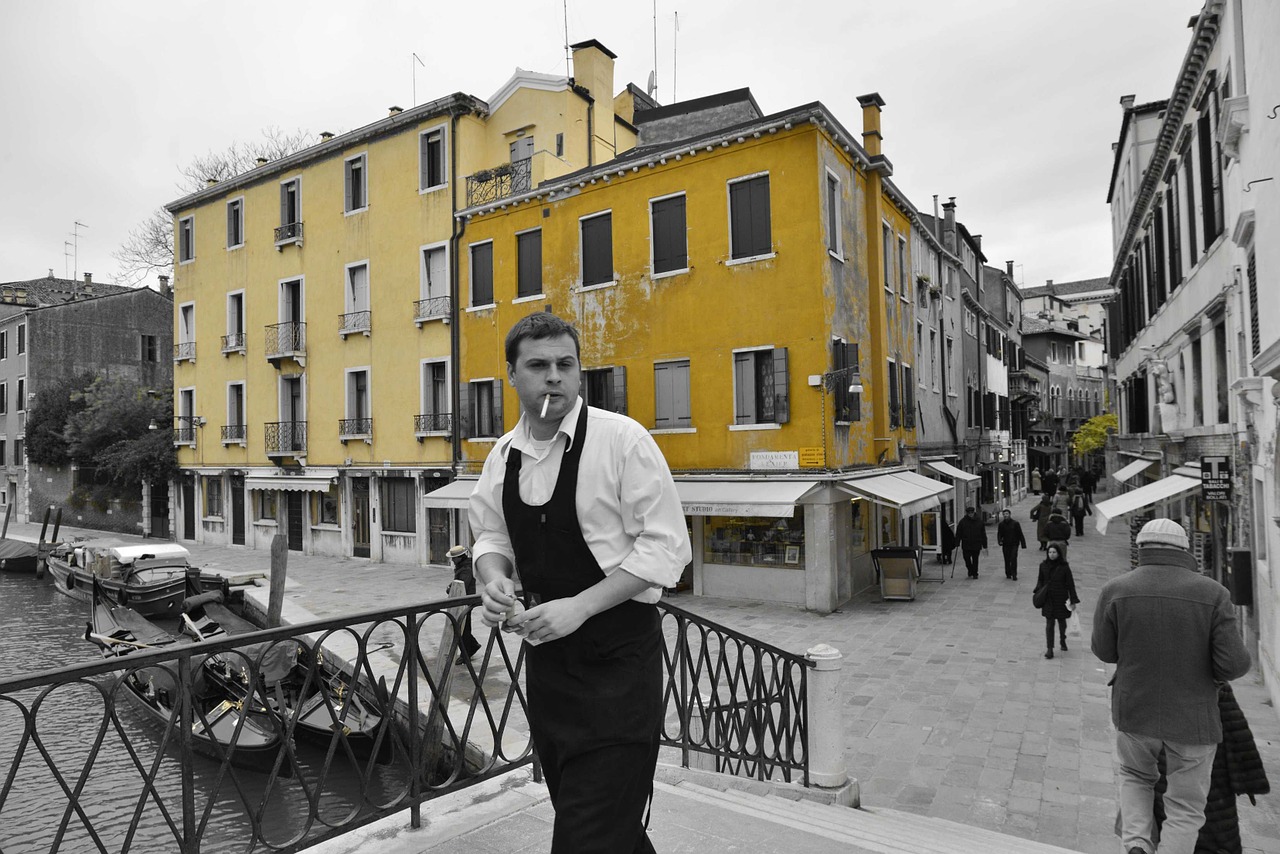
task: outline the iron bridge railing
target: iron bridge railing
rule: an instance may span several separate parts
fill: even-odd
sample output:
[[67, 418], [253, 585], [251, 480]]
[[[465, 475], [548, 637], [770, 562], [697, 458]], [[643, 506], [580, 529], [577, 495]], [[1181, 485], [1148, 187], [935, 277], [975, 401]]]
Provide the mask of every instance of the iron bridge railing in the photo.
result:
[[[161, 649], [0, 680], [0, 729], [6, 736], [0, 755], [0, 816], [23, 819], [0, 821], [0, 851], [43, 851], [295, 852], [407, 809], [416, 828], [425, 802], [527, 765], [538, 771], [528, 731], [523, 687], [524, 647], [516, 636], [491, 631], [477, 656], [456, 664], [459, 629], [480, 597], [470, 595]], [[754, 778], [809, 783], [807, 673], [809, 661], [662, 602], [665, 721], [661, 744], [687, 767], [695, 753], [711, 757], [716, 770]], [[312, 700], [291, 706], [265, 675], [282, 649]], [[269, 735], [275, 746], [250, 758], [239, 739], [251, 730]], [[145, 698], [162, 694], [172, 713], [147, 715]], [[238, 694], [215, 705], [211, 684], [233, 685]], [[77, 728], [60, 727], [59, 712], [72, 707], [82, 719]], [[200, 742], [198, 732], [226, 726], [223, 743]], [[377, 723], [362, 732], [356, 710], [362, 707]]]

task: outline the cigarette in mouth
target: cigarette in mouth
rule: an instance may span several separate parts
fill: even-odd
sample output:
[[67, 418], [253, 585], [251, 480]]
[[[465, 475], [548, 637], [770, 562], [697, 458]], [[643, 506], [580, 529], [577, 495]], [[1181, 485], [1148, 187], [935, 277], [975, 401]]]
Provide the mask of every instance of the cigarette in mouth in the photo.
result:
[[542, 406], [540, 417], [545, 418], [547, 414], [550, 399], [550, 395], [548, 393], [544, 398], [544, 402]]

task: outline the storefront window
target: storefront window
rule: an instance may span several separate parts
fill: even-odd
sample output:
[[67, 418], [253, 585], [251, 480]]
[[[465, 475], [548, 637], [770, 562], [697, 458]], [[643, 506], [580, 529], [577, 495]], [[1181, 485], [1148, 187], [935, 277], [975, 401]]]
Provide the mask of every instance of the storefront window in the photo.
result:
[[937, 550], [939, 545], [938, 532], [938, 511], [924, 511], [921, 515], [921, 545], [927, 550]]
[[901, 545], [900, 538], [900, 515], [898, 509], [881, 505], [876, 505], [876, 517], [878, 521], [879, 542], [877, 547], [882, 548], [890, 546]]
[[780, 519], [759, 517], [704, 517], [704, 563], [722, 565], [761, 566], [775, 568], [800, 570], [804, 568], [804, 518], [802, 506], [797, 506], [793, 517]]
[[277, 516], [277, 492], [270, 490], [259, 490], [252, 493], [258, 497], [254, 503], [256, 520], [265, 521], [275, 521]]
[[869, 545], [867, 541], [867, 516], [870, 506], [866, 501], [855, 498], [852, 502], [852, 519], [851, 552], [852, 556], [862, 555], [869, 551]]
[[312, 518], [317, 524], [326, 525], [338, 525], [339, 494], [337, 486], [331, 486], [326, 493], [312, 493]]

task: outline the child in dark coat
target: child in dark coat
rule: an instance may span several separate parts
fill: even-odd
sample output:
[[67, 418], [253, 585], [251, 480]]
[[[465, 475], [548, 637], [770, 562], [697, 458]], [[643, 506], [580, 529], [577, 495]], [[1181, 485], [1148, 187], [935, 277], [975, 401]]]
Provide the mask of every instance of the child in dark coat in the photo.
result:
[[1067, 545], [1064, 541], [1053, 540], [1048, 543], [1046, 551], [1047, 557], [1040, 565], [1038, 579], [1035, 590], [1048, 587], [1047, 596], [1040, 610], [1046, 621], [1045, 629], [1047, 649], [1044, 658], [1054, 659], [1053, 637], [1055, 620], [1058, 625], [1061, 649], [1066, 652], [1066, 622], [1072, 613], [1067, 604], [1069, 600], [1072, 608], [1079, 603], [1070, 566], [1066, 559]]

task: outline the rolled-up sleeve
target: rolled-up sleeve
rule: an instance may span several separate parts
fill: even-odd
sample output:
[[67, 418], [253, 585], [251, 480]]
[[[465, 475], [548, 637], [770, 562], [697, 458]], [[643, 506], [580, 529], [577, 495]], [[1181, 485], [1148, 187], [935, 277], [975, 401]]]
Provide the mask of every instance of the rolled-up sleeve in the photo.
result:
[[505, 556], [514, 565], [515, 557], [502, 509], [502, 494], [505, 471], [505, 460], [497, 445], [486, 459], [481, 476], [470, 498], [468, 508], [468, 519], [475, 541], [472, 548], [473, 561], [486, 554], [495, 553]]
[[656, 587], [672, 587], [676, 585], [685, 567], [691, 560], [691, 548], [682, 507], [668, 466], [659, 448], [647, 432], [638, 431], [626, 449], [620, 473], [620, 513], [625, 531], [635, 539], [631, 552], [623, 558], [620, 568]]

